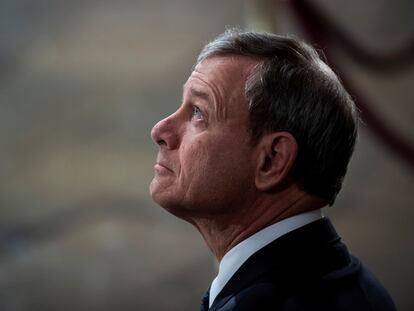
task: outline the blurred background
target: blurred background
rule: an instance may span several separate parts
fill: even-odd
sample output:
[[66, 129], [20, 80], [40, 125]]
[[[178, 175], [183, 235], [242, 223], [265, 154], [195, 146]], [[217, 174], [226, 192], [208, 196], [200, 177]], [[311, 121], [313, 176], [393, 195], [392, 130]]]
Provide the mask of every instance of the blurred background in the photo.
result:
[[196, 230], [189, 225], [173, 217], [151, 202], [147, 187], [152, 178], [156, 149], [149, 136], [152, 125], [179, 107], [182, 87], [202, 46], [230, 26], [295, 34], [322, 48], [360, 106], [365, 121], [343, 190], [333, 208], [326, 211], [353, 253], [359, 256], [382, 281], [394, 297], [400, 311], [414, 310], [414, 300], [411, 283], [414, 278], [414, 167], [413, 163], [414, 125], [414, 71], [412, 50], [414, 33], [414, 2], [410, 0], [324, 0], [304, 1], [134, 0], [0, 0], [0, 310], [10, 311], [87, 310], [198, 310], [201, 297], [216, 274], [216, 264]]

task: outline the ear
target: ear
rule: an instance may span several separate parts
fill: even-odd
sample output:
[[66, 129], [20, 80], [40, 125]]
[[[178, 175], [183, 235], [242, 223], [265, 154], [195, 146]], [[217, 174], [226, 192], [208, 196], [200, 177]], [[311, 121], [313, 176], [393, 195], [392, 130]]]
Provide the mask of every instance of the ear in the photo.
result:
[[266, 191], [280, 184], [285, 181], [294, 162], [297, 156], [298, 148], [296, 140], [289, 132], [275, 132], [264, 135], [258, 144], [258, 160], [256, 169], [255, 182], [257, 189], [262, 191]]

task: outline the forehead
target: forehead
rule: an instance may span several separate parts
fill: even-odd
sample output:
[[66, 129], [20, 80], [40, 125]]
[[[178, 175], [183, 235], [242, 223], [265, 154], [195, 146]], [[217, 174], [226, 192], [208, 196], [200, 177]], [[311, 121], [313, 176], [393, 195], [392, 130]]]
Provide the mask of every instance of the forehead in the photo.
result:
[[184, 89], [193, 88], [206, 90], [215, 93], [214, 95], [230, 100], [236, 97], [244, 96], [245, 82], [254, 66], [258, 64], [259, 60], [242, 56], [218, 56], [206, 59], [197, 64], [189, 78], [184, 86]]
[[254, 66], [260, 61], [249, 57], [241, 56], [217, 56], [215, 57], [208, 58], [197, 64], [189, 79], [201, 75], [213, 78], [218, 82], [228, 83], [233, 85], [239, 82], [244, 82]]

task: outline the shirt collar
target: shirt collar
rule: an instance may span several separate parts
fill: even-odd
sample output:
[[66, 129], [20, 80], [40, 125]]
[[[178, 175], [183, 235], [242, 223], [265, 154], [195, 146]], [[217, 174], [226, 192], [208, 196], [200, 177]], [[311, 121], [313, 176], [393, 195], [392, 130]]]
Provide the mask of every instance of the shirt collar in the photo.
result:
[[209, 299], [209, 307], [213, 304], [214, 300], [230, 279], [234, 274], [250, 256], [268, 244], [285, 234], [298, 228], [306, 225], [323, 217], [321, 209], [303, 213], [284, 219], [261, 230], [252, 235], [235, 246], [226, 253], [219, 264], [219, 272], [217, 276], [213, 281], [211, 285]]

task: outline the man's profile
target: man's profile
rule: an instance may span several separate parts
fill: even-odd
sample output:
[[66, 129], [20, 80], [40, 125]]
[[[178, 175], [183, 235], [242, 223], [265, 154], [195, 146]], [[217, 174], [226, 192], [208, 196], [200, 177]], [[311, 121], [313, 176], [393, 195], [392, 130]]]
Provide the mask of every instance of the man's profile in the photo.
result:
[[219, 272], [203, 300], [201, 310], [395, 310], [392, 300], [384, 288], [356, 258], [350, 255], [329, 220], [322, 216], [321, 208], [333, 204], [342, 184], [356, 142], [358, 117], [354, 103], [334, 73], [308, 44], [294, 38], [270, 34], [229, 30], [204, 47], [189, 78], [183, 87], [183, 101], [177, 111], [155, 125], [150, 135], [160, 148], [150, 189], [153, 200], [173, 214], [193, 224], [200, 232], [209, 248], [220, 263]]

